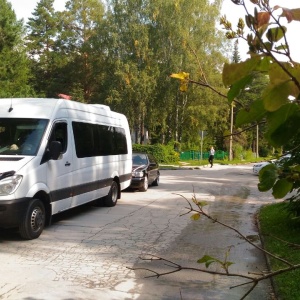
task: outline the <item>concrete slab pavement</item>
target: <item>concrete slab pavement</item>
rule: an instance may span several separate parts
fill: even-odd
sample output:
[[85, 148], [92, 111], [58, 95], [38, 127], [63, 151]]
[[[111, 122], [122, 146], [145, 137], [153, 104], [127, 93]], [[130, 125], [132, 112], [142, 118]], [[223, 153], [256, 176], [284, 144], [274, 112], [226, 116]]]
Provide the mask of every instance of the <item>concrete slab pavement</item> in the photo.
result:
[[[235, 226], [246, 235], [257, 236], [258, 232], [253, 215], [262, 204], [274, 201], [269, 193], [262, 194], [257, 191], [257, 176], [252, 175], [251, 166], [216, 166], [212, 167], [192, 170], [162, 170], [160, 186], [150, 188], [146, 193], [136, 192], [124, 192], [117, 206], [111, 209], [87, 206], [59, 216], [52, 226], [48, 227], [39, 239], [30, 241], [21, 241], [17, 234], [4, 231], [0, 231], [0, 263], [2, 270], [0, 274], [0, 299], [15, 300], [80, 300], [159, 299], [194, 299], [239, 299], [245, 292], [246, 288], [230, 288], [241, 281], [226, 277], [214, 276], [192, 271], [184, 271], [158, 278], [143, 278], [150, 273], [141, 270], [133, 271], [127, 269], [144, 267], [162, 270], [169, 269], [166, 265], [141, 261], [139, 257], [147, 253], [159, 255], [182, 265], [199, 267], [196, 261], [206, 253], [222, 259], [227, 249], [231, 247], [229, 260], [236, 263], [232, 266], [234, 271], [243, 273], [266, 268], [264, 257], [237, 236], [231, 232], [204, 219], [196, 222], [191, 221], [188, 216], [181, 216], [186, 210], [187, 203], [178, 194], [190, 198], [194, 191], [199, 199], [208, 201], [207, 210], [221, 220]], [[268, 281], [258, 286], [247, 299], [272, 299], [271, 287]]]

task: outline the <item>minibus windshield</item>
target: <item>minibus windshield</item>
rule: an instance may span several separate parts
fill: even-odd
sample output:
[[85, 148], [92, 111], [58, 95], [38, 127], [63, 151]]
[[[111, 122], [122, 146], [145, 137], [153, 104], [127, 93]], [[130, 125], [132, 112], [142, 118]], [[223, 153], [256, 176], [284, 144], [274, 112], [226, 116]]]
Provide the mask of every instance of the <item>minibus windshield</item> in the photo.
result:
[[37, 119], [15, 118], [0, 118], [0, 155], [36, 155], [49, 120], [43, 119]]

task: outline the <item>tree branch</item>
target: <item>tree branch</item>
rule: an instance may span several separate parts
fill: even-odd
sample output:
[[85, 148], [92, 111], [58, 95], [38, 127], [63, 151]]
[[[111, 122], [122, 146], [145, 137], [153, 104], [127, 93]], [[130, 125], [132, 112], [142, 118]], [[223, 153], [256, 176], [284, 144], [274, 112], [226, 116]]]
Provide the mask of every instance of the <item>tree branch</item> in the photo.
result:
[[260, 125], [266, 123], [266, 121], [262, 121], [258, 123], [250, 126], [240, 131], [227, 135], [221, 136], [224, 138], [232, 136], [239, 135], [243, 132], [247, 131], [258, 125]]
[[[218, 260], [212, 261], [218, 263], [225, 269], [226, 270], [222, 272], [218, 271], [213, 271], [208, 269], [208, 264], [206, 269], [201, 268], [189, 267], [185, 267], [178, 264], [172, 261], [153, 254], [146, 254], [142, 257], [139, 258], [144, 261], [162, 261], [164, 265], [171, 268], [171, 270], [163, 272], [158, 272], [148, 268], [143, 267], [135, 268], [126, 267], [132, 271], [141, 270], [147, 271], [153, 273], [153, 275], [144, 276], [147, 278], [152, 278], [154, 277], [159, 278], [159, 277], [179, 272], [183, 270], [187, 270], [191, 271], [202, 272], [207, 274], [216, 275], [246, 279], [249, 280], [238, 285], [232, 286], [230, 288], [234, 288], [252, 284], [248, 291], [240, 299], [244, 299], [252, 292], [259, 282], [284, 273], [298, 269], [300, 269], [300, 264], [293, 265], [293, 264], [282, 258], [275, 255], [255, 244], [244, 235], [240, 231], [233, 227], [225, 223], [224, 223], [204, 212], [203, 207], [205, 206], [205, 202], [201, 202], [197, 200], [195, 194], [194, 194], [192, 198], [192, 202], [197, 206], [197, 209], [194, 209], [192, 203], [187, 198], [179, 194], [175, 194], [180, 196], [186, 200], [189, 206], [187, 209], [189, 214], [195, 212], [205, 217], [213, 222], [218, 224], [235, 232], [236, 233], [249, 244], [255, 248], [275, 259], [278, 260], [287, 265], [287, 267], [280, 269], [276, 271], [265, 273], [261, 271], [260, 273], [251, 273], [256, 276], [253, 276], [236, 273], [229, 272], [228, 267], [224, 268], [224, 264], [227, 264], [227, 259], [228, 251], [225, 257], [225, 263]], [[185, 213], [180, 216], [187, 215]], [[210, 260], [214, 258], [209, 257]], [[201, 263], [204, 261], [201, 259]]]

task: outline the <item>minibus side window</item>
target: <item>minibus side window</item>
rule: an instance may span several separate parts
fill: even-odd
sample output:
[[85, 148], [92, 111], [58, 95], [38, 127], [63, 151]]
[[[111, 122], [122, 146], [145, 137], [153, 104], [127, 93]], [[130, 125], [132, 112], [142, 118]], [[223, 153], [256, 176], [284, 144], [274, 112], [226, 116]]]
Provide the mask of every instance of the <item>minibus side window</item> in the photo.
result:
[[59, 122], [55, 124], [50, 136], [46, 150], [41, 161], [41, 165], [42, 164], [50, 160], [51, 159], [50, 155], [49, 146], [50, 145], [52, 141], [58, 141], [60, 142], [62, 146], [62, 150], [61, 154], [65, 153], [67, 151], [68, 141], [67, 127], [67, 123], [63, 122]]
[[78, 158], [100, 156], [104, 156], [124, 154], [128, 153], [126, 136], [125, 129], [112, 126], [103, 125], [78, 122], [73, 121], [72, 124], [74, 136], [76, 154]]
[[50, 137], [49, 142], [50, 144], [52, 140], [53, 141], [57, 141], [61, 142], [62, 148], [62, 153], [65, 153], [67, 149], [68, 136], [67, 133], [67, 124], [63, 122], [58, 122], [60, 123], [56, 123]]
[[126, 154], [128, 153], [126, 136], [125, 132], [126, 131], [122, 128], [115, 127], [114, 130], [114, 147], [117, 155], [118, 154]]

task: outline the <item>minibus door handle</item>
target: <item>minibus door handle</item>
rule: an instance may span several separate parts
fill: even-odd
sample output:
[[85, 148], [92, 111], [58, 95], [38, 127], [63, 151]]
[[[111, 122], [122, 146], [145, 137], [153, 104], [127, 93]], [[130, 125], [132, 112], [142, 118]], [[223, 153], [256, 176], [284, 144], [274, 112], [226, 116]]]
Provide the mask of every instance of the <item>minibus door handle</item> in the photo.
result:
[[70, 166], [72, 164], [67, 161], [65, 164], [65, 166]]

